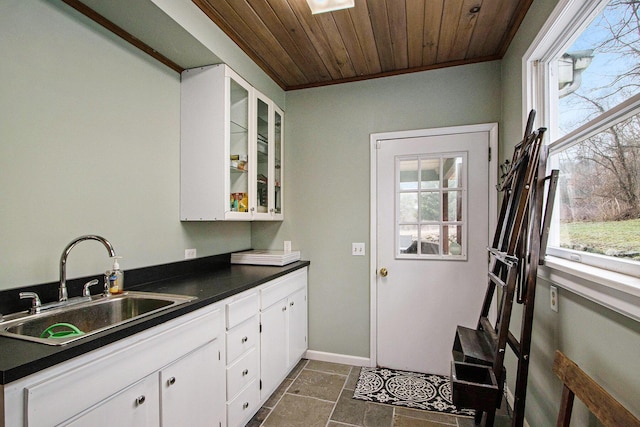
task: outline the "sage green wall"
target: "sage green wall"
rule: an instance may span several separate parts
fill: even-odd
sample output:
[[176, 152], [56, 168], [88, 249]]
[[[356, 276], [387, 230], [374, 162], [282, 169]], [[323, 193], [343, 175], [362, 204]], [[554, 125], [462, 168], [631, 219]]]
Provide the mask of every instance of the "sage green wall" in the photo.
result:
[[255, 248], [282, 248], [282, 241], [291, 239], [293, 248], [301, 250], [304, 258], [311, 260], [309, 288], [309, 345], [311, 350], [369, 358], [370, 311], [369, 282], [370, 266], [368, 257], [351, 256], [351, 242], [364, 242], [369, 255], [370, 165], [370, 134], [384, 132], [494, 122], [499, 121], [500, 105], [500, 62], [484, 63], [319, 88], [287, 92], [285, 167], [285, 220], [283, 224], [252, 224], [252, 243]]
[[[0, 238], [0, 290], [57, 280], [59, 257], [66, 244], [79, 235], [95, 232], [109, 239], [124, 258], [121, 265], [125, 269], [183, 260], [185, 248], [197, 248], [199, 257], [250, 247], [250, 225], [241, 223], [180, 223], [179, 217], [180, 76], [119, 39], [58, 1], [1, 0], [0, 5], [0, 50], [2, 57], [0, 74]], [[103, 247], [96, 242], [83, 242], [70, 256], [68, 266], [69, 278], [102, 272], [110, 265]]]
[[[581, 366], [584, 370], [635, 414], [640, 417], [640, 340], [640, 323], [623, 316], [559, 287], [559, 313], [551, 311], [549, 305], [549, 282], [539, 279], [537, 286], [530, 369], [525, 414], [527, 422], [533, 427], [555, 425], [561, 393], [561, 383], [552, 372], [554, 350], [559, 349]], [[511, 157], [514, 144], [522, 137], [523, 125], [526, 119], [522, 111], [522, 57], [556, 5], [558, 0], [540, 0], [533, 3], [523, 23], [502, 62], [502, 95], [501, 157]], [[580, 402], [576, 401], [571, 426], [593, 426], [599, 424]], [[515, 356], [509, 351], [507, 355], [507, 368], [508, 384], [511, 390], [515, 390], [515, 379], [516, 363]], [[519, 337], [521, 312], [520, 307], [516, 305], [513, 315], [512, 332]]]
[[266, 74], [219, 28], [190, 0], [147, 0], [152, 2], [219, 58], [252, 85], [277, 104], [281, 109], [286, 109], [286, 93]]

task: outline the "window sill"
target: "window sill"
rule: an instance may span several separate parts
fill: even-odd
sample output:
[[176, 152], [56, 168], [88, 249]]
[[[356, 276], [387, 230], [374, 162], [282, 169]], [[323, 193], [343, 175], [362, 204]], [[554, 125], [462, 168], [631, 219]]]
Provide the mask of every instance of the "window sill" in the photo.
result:
[[640, 321], [640, 279], [635, 277], [614, 272], [551, 256], [546, 256], [544, 266], [539, 267], [539, 277], [565, 289], [637, 321]]

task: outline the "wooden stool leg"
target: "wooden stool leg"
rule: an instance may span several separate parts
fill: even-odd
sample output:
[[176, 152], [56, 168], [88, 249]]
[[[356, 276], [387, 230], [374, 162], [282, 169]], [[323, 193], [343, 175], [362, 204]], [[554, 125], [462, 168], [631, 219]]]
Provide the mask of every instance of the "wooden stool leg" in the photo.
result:
[[561, 400], [560, 410], [558, 416], [557, 423], [557, 427], [569, 427], [571, 417], [574, 398], [575, 394], [564, 384]]

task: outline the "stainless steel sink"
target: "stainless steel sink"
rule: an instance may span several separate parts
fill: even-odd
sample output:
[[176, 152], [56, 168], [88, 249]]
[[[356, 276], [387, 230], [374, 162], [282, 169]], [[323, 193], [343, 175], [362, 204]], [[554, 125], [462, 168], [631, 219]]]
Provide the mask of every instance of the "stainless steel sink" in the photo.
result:
[[17, 319], [0, 322], [0, 336], [10, 337], [52, 345], [61, 345], [87, 337], [133, 320], [141, 318], [196, 299], [188, 296], [129, 291], [122, 294], [106, 297], [98, 296], [87, 302], [59, 308], [37, 314], [26, 315]]

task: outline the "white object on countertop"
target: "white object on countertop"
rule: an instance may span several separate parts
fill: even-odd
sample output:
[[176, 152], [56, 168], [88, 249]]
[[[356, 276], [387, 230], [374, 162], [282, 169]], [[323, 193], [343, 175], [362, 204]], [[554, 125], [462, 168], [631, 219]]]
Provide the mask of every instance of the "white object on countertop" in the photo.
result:
[[252, 250], [241, 252], [231, 254], [231, 263], [234, 264], [270, 265], [277, 266], [283, 266], [291, 263], [300, 260], [300, 251], [294, 251], [286, 252], [282, 250]]

